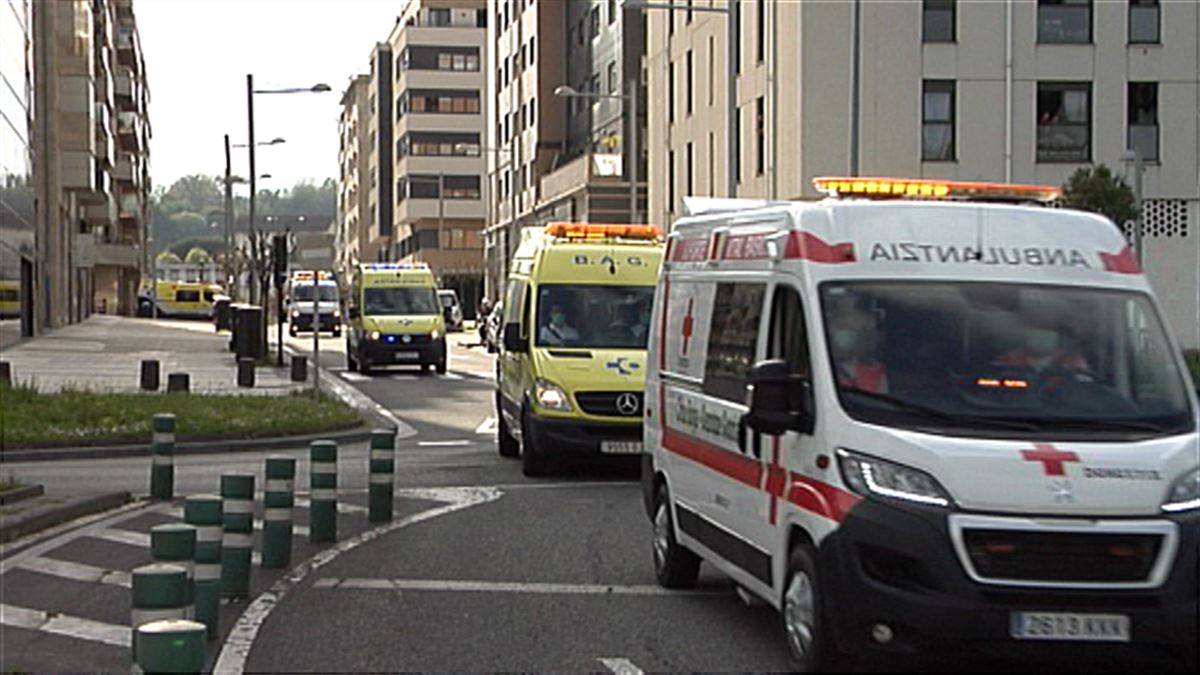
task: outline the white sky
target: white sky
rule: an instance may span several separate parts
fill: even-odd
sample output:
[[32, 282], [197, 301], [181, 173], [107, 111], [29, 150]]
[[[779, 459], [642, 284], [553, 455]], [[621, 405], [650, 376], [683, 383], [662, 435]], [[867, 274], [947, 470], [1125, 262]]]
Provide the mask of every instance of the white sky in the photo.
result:
[[[151, 98], [149, 112], [152, 129], [150, 168], [154, 186], [168, 187], [180, 176], [198, 173], [218, 175], [224, 172], [223, 134], [229, 133], [232, 143], [245, 143], [248, 137], [245, 75], [252, 72], [256, 89], [306, 87], [325, 82], [333, 89], [326, 94], [255, 95], [255, 131], [259, 143], [281, 136], [287, 143], [258, 149], [256, 161], [259, 174], [270, 173], [273, 178], [258, 182], [262, 189], [287, 189], [302, 178], [318, 182], [337, 175], [338, 120], [341, 94], [354, 74], [369, 72], [369, 55], [376, 42], [385, 41], [407, 0], [135, 0], [134, 7], [144, 53]], [[247, 149], [232, 150], [233, 174], [245, 177], [248, 172]]]

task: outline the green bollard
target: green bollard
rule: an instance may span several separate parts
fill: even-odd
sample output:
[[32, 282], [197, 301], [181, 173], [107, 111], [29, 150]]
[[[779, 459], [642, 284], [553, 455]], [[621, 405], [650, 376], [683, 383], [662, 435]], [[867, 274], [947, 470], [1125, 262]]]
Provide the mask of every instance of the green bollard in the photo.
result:
[[137, 629], [145, 624], [166, 619], [186, 619], [187, 607], [186, 601], [188, 582], [187, 570], [175, 564], [156, 563], [133, 569], [132, 576], [131, 624], [133, 631], [133, 655], [137, 652]]
[[295, 460], [290, 457], [275, 456], [266, 459], [266, 480], [264, 502], [264, 521], [262, 539], [262, 568], [283, 568], [290, 565], [293, 533], [293, 523]]
[[202, 673], [204, 666], [205, 624], [187, 620], [161, 620], [142, 625], [136, 629], [134, 661], [138, 670], [148, 675], [171, 673]]
[[370, 439], [369, 474], [369, 523], [384, 523], [391, 522], [393, 517], [394, 463], [395, 432], [390, 430], [373, 430]]
[[196, 542], [194, 560], [194, 580], [195, 620], [203, 623], [207, 626], [208, 639], [215, 639], [219, 632], [219, 612], [221, 588], [221, 559], [223, 528], [223, 513], [221, 497], [215, 495], [197, 495], [186, 498], [184, 512], [185, 523], [196, 527]]
[[253, 544], [254, 488], [254, 474], [226, 474], [221, 476], [221, 489], [224, 530], [222, 544], [222, 557], [221, 592], [223, 598], [248, 598]]
[[318, 440], [310, 444], [310, 541], [314, 543], [333, 542], [337, 541], [337, 456], [338, 446], [334, 441]]
[[197, 532], [193, 526], [185, 524], [164, 524], [151, 528], [151, 557], [154, 562], [176, 565], [186, 570], [188, 579], [185, 600], [187, 612], [182, 618], [191, 620], [194, 616], [194, 580], [193, 563], [195, 552]]
[[150, 495], [152, 499], [161, 500], [169, 500], [173, 498], [174, 476], [175, 416], [171, 414], [155, 414], [152, 420], [152, 463]]

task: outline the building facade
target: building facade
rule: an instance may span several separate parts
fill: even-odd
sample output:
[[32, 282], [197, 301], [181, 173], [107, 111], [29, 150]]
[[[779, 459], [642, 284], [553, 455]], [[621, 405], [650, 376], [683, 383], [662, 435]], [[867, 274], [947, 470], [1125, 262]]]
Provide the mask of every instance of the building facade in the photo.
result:
[[37, 220], [32, 162], [33, 158], [32, 122], [33, 106], [32, 53], [33, 27], [31, 3], [27, 0], [0, 0], [0, 324], [7, 339], [32, 332], [32, 293], [35, 264], [37, 259], [35, 234]]
[[1200, 106], [1200, 4], [1187, 2], [974, 2], [927, 0], [923, 2], [789, 3], [754, 0], [733, 4], [739, 30], [736, 132], [740, 151], [732, 161], [725, 157], [725, 15], [647, 9], [649, 97], [658, 103], [649, 118], [650, 220], [665, 225], [680, 215], [686, 195], [726, 196], [727, 171], [735, 172], [738, 196], [788, 199], [817, 197], [810, 180], [819, 175], [873, 175], [1004, 181], [1060, 185], [1078, 168], [1101, 163], [1134, 179], [1126, 154], [1135, 147], [1144, 159], [1144, 264], [1183, 346], [1200, 347], [1200, 169], [1197, 126]]
[[[635, 92], [641, 112], [648, 107], [643, 82], [644, 20], [640, 12], [626, 11], [617, 0], [578, 0], [570, 2], [538, 2], [531, 0], [489, 0], [491, 61], [488, 71], [495, 102], [488, 126], [490, 150], [487, 154], [491, 209], [485, 240], [487, 267], [487, 295], [494, 299], [502, 295], [508, 261], [519, 242], [521, 229], [557, 221], [626, 222], [645, 219], [645, 142], [638, 142], [637, 161], [629, 159], [633, 146], [627, 142], [632, 110], [630, 92]], [[644, 140], [644, 111], [632, 123], [640, 141]], [[627, 169], [636, 168], [639, 179], [635, 181]]]
[[359, 75], [352, 78], [341, 99], [342, 110], [339, 120], [339, 168], [337, 224], [335, 240], [337, 270], [345, 275], [356, 263], [376, 261], [380, 259], [378, 246], [371, 246], [370, 227], [372, 220], [369, 183], [370, 127], [371, 116], [368, 101], [368, 76]]

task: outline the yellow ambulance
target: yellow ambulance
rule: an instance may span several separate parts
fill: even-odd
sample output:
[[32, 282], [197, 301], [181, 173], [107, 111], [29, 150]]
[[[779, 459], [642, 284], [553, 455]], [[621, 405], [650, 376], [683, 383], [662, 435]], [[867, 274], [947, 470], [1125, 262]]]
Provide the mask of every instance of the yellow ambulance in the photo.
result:
[[437, 297], [437, 286], [430, 268], [425, 263], [375, 263], [358, 265], [353, 272], [348, 302], [349, 329], [345, 332], [348, 370], [369, 373], [372, 368], [398, 364], [420, 365], [424, 371], [433, 366], [440, 375], [447, 371], [447, 353], [442, 305]]
[[20, 311], [19, 293], [20, 289], [18, 280], [0, 280], [0, 318], [14, 318], [20, 315]]
[[499, 356], [496, 399], [499, 453], [507, 457], [521, 456], [525, 475], [544, 475], [552, 455], [580, 457], [618, 455], [638, 457], [642, 451], [643, 384], [650, 313], [664, 244], [659, 230], [650, 225], [550, 224], [520, 245], [513, 259], [504, 306], [502, 351]]
[[152, 285], [145, 281], [139, 291], [138, 316], [149, 317], [154, 314], [154, 305], [157, 305], [157, 313], [159, 317], [180, 318], [199, 318], [208, 319], [212, 317], [214, 297], [225, 292], [219, 285], [202, 282], [188, 282], [159, 280]]

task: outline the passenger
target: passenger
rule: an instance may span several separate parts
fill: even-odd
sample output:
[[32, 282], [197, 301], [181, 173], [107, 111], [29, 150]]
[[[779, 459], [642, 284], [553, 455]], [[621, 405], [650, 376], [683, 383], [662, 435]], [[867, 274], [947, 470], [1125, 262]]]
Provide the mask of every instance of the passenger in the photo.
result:
[[615, 345], [645, 347], [649, 325], [648, 318], [649, 311], [644, 302], [624, 302], [617, 306], [615, 319], [608, 329], [611, 342]]
[[878, 358], [880, 339], [876, 322], [871, 315], [848, 304], [833, 314], [830, 327], [831, 347], [838, 385], [847, 388], [882, 394], [888, 392], [888, 381], [886, 367]]
[[542, 326], [539, 336], [539, 343], [562, 346], [569, 342], [578, 341], [580, 336], [577, 330], [568, 324], [565, 312], [560, 305], [554, 304], [551, 308], [549, 322]]
[[1023, 345], [1000, 354], [993, 361], [992, 365], [1023, 368], [1029, 368], [1039, 373], [1048, 370], [1086, 371], [1091, 370], [1085, 357], [1077, 351], [1064, 346], [1061, 339], [1066, 333], [1065, 329], [1052, 317], [1042, 312], [1024, 315], [1023, 336]]

